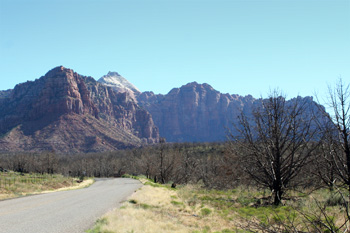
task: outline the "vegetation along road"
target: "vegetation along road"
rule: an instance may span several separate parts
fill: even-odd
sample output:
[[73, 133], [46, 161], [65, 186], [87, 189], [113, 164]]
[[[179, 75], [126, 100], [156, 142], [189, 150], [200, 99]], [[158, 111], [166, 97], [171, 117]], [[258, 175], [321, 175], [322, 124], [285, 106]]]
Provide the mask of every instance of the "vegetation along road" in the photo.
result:
[[50, 232], [52, 233], [59, 232], [80, 233], [92, 227], [95, 221], [106, 212], [114, 208], [119, 207], [120, 203], [124, 200], [136, 190], [142, 186], [139, 181], [131, 179], [121, 179], [96, 179], [96, 182], [88, 188], [76, 190], [37, 195], [9, 200], [4, 201], [0, 201], [0, 232], [12, 233], [19, 233], [23, 232], [30, 233]]

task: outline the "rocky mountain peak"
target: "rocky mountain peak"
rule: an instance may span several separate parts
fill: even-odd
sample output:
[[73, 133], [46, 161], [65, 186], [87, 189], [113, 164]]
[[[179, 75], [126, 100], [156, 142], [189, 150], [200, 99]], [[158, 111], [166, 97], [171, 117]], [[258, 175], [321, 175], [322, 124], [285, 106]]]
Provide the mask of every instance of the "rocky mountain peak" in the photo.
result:
[[135, 86], [117, 72], [111, 72], [111, 71], [106, 75], [103, 76], [97, 81], [107, 86], [109, 86], [111, 87], [118, 92], [128, 92], [131, 94], [137, 95], [141, 93], [136, 86]]
[[217, 92], [212, 86], [206, 83], [201, 84], [196, 82], [193, 82], [189, 83], [181, 87], [180, 89], [183, 88], [192, 88], [196, 90], [200, 90], [203, 89], [201, 90], [212, 91]]
[[121, 75], [117, 72], [115, 72], [109, 71], [107, 75], [110, 76], [120, 76], [121, 78]]
[[45, 75], [45, 77], [50, 77], [57, 76], [57, 74], [62, 73], [73, 73], [73, 70], [65, 68], [66, 67], [60, 66], [58, 66], [48, 71]]
[[80, 75], [62, 66], [57, 66], [38, 79], [19, 84], [12, 90], [0, 92], [0, 151], [30, 150], [28, 151], [52, 150], [63, 153], [100, 151], [111, 150], [144, 144], [157, 142], [159, 138], [158, 128], [154, 125], [151, 115], [145, 110], [140, 108], [134, 101], [129, 99], [127, 93], [116, 92], [110, 87], [100, 84], [92, 78]]
[[138, 98], [139, 104], [152, 114], [153, 120], [159, 128], [161, 136], [166, 138], [168, 142], [207, 141], [221, 141], [225, 140], [225, 127], [230, 126], [230, 120], [236, 118], [244, 106], [252, 105], [253, 100], [248, 100], [244, 98], [235, 98], [228, 94], [223, 94], [216, 90], [207, 83], [200, 84], [196, 82], [192, 82], [177, 88], [173, 88], [167, 95], [155, 95], [150, 92], [141, 94]]
[[195, 81], [188, 83], [187, 84], [182, 86], [183, 87], [194, 87], [199, 85], [201, 84], [199, 84]]
[[212, 89], [211, 85], [207, 84], [208, 83], [204, 83], [200, 84], [202, 83], [198, 83], [195, 81], [188, 83], [187, 84], [182, 86], [183, 87], [199, 87], [210, 88]]
[[[196, 82], [192, 82], [177, 88], [173, 88], [167, 95], [156, 95], [152, 92], [145, 92], [138, 96], [138, 103], [151, 113], [155, 123], [159, 128], [160, 136], [166, 138], [168, 142], [192, 142], [225, 141], [227, 129], [232, 128], [232, 124], [237, 122], [238, 117], [242, 112], [251, 118], [253, 109], [261, 104], [261, 99], [256, 99], [250, 95], [245, 96], [226, 94], [221, 93], [208, 84], [204, 83], [200, 84]], [[315, 105], [311, 97], [295, 97], [307, 102], [311, 108]]]
[[200, 84], [196, 82], [191, 82], [178, 88], [173, 88], [168, 94], [168, 95], [172, 95], [185, 92], [212, 92], [219, 93], [213, 87], [206, 83]]

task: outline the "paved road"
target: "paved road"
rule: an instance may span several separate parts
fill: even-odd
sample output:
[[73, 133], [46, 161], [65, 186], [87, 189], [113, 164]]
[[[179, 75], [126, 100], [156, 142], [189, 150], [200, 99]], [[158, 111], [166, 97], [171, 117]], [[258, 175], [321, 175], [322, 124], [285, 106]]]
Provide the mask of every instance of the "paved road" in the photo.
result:
[[97, 179], [95, 183], [88, 188], [76, 190], [37, 195], [9, 200], [4, 201], [0, 201], [0, 233], [80, 233], [92, 227], [96, 220], [109, 210], [120, 206], [120, 203], [124, 200], [136, 190], [141, 187], [141, 183], [132, 179]]

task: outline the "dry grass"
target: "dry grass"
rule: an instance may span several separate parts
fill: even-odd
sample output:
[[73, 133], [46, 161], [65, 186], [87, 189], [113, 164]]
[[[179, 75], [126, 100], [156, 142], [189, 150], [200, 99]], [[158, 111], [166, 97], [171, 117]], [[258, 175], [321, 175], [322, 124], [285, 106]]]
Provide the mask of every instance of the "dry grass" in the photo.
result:
[[89, 232], [109, 232], [132, 233], [177, 232], [213, 232], [211, 231], [221, 232], [225, 229], [232, 229], [235, 222], [226, 220], [214, 213], [214, 208], [199, 203], [193, 204], [187, 200], [188, 192], [194, 191], [189, 189], [181, 189], [181, 192], [167, 187], [156, 187], [160, 185], [145, 185], [140, 189], [134, 193], [122, 207], [107, 214], [103, 217], [104, 224], [98, 226], [98, 230], [92, 230]]
[[[14, 198], [28, 195], [44, 193], [76, 189], [87, 187], [93, 183], [93, 179], [88, 179], [80, 183], [76, 182], [77, 180], [70, 177], [65, 177], [61, 175], [50, 175], [28, 174], [21, 175], [13, 172], [7, 173], [0, 173], [0, 183], [2, 180], [2, 184], [0, 187], [0, 200]], [[9, 182], [7, 185], [5, 181]]]
[[105, 216], [109, 224], [101, 228], [105, 231], [120, 232], [135, 232], [133, 233], [142, 232], [184, 232], [188, 232], [189, 228], [179, 222], [179, 215], [177, 212], [177, 207], [171, 204], [172, 199], [171, 196], [176, 196], [176, 192], [165, 188], [148, 186], [144, 186], [130, 197], [129, 202], [125, 203], [121, 209], [113, 211]]
[[[268, 191], [260, 190], [250, 187], [239, 187], [236, 189], [223, 191], [215, 190], [207, 190], [195, 185], [186, 185], [175, 190], [168, 187], [152, 183], [145, 179], [141, 180], [145, 185], [131, 196], [128, 201], [124, 203], [122, 207], [107, 214], [99, 221], [98, 226], [91, 230], [90, 233], [113, 232], [127, 233], [160, 232], [197, 232], [205, 233], [214, 232], [218, 233], [243, 232], [249, 232], [249, 227], [244, 230], [246, 225], [254, 223], [258, 227], [257, 232], [260, 232], [259, 227], [259, 223], [267, 224], [271, 226], [276, 224], [277, 229], [283, 229], [283, 224], [288, 224], [287, 218], [294, 218], [294, 223], [297, 228], [305, 231], [308, 224], [298, 210], [306, 213], [317, 214], [320, 210], [315, 201], [324, 204], [331, 198], [329, 190], [320, 190], [312, 193], [312, 195], [306, 195], [296, 192], [289, 194], [289, 200], [284, 201], [285, 206], [275, 207], [269, 205], [261, 204], [257, 205], [257, 201], [261, 202], [266, 201], [266, 197], [270, 195]], [[327, 214], [334, 217], [335, 225], [340, 225], [344, 220], [344, 209], [338, 205], [326, 207]], [[282, 225], [275, 219], [276, 215], [282, 221]], [[298, 208], [297, 212], [294, 208]]]
[[88, 187], [94, 183], [94, 179], [90, 178], [88, 179], [87, 179], [82, 182], [78, 183], [75, 181], [73, 181], [73, 185], [52, 190], [46, 190], [41, 192], [35, 193], [31, 193], [34, 194], [50, 193], [52, 192], [65, 191], [79, 189]]

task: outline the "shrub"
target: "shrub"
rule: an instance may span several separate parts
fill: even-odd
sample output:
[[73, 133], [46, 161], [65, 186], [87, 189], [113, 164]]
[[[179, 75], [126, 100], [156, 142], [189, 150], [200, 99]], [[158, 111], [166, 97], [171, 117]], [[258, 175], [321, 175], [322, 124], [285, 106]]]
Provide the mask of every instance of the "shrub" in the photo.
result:
[[203, 208], [202, 210], [201, 208], [201, 212], [202, 216], [206, 216], [210, 214], [211, 214], [212, 211], [211, 210], [207, 208]]
[[345, 206], [345, 201], [342, 196], [338, 193], [336, 194], [331, 194], [328, 199], [327, 199], [325, 203], [327, 207], [328, 206]]
[[129, 203], [133, 204], [137, 204], [137, 201], [133, 199], [132, 199], [128, 201], [130, 202]]

